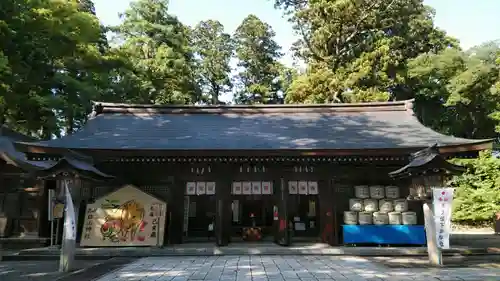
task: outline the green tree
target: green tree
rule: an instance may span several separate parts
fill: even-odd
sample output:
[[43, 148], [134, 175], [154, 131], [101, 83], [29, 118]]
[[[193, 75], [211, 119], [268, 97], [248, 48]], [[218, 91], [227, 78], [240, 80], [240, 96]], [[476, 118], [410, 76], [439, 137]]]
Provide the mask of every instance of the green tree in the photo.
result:
[[[297, 85], [292, 85], [287, 96], [287, 102], [357, 102], [394, 99], [405, 99], [413, 97], [412, 89], [408, 87], [407, 66], [408, 60], [426, 52], [437, 52], [450, 46], [456, 46], [456, 41], [447, 37], [445, 33], [433, 26], [433, 10], [423, 5], [422, 0], [339, 0], [335, 1], [321, 0], [298, 1], [294, 0], [277, 0], [276, 6], [286, 9], [290, 15], [290, 19], [301, 38], [295, 45], [296, 54], [308, 64], [308, 69], [304, 75], [298, 78]], [[323, 89], [323, 92], [308, 89]]]
[[80, 61], [86, 61], [90, 58], [96, 58], [95, 45], [99, 40], [101, 31], [98, 20], [95, 16], [81, 10], [80, 4], [76, 1], [51, 0], [47, 1], [37, 1], [17, 0], [15, 1], [1, 1], [0, 6], [0, 43], [2, 72], [0, 71], [2, 85], [1, 89], [0, 122], [27, 133], [37, 134], [43, 138], [48, 138], [60, 132], [58, 115], [55, 109], [59, 98], [55, 93], [60, 89], [64, 88], [66, 92], [73, 91], [82, 92], [93, 84], [88, 79], [86, 84], [80, 81], [74, 82], [69, 70], [71, 62]]
[[168, 13], [168, 0], [140, 0], [131, 3], [130, 7], [122, 16], [123, 22], [112, 30], [116, 32], [120, 45], [115, 51], [122, 57], [128, 60], [126, 69], [120, 69], [117, 80], [120, 84], [115, 87], [123, 101], [144, 103], [163, 104], [186, 104], [198, 102], [200, 98], [200, 92], [196, 83], [196, 78], [193, 72], [194, 60], [191, 46], [189, 44], [189, 29], [185, 26], [174, 16]]
[[[417, 100], [421, 101], [416, 109], [423, 122], [443, 132], [457, 136], [468, 138], [488, 138], [498, 136], [494, 128], [500, 125], [500, 119], [498, 115], [500, 111], [500, 93], [495, 86], [499, 79], [499, 67], [493, 63], [489, 55], [478, 57], [476, 51], [466, 52], [452, 49], [448, 49], [436, 54], [430, 53], [421, 55], [409, 63], [408, 74], [412, 81]], [[473, 49], [480, 51], [480, 46]]]
[[274, 39], [275, 34], [270, 25], [262, 21], [254, 15], [249, 15], [243, 21], [236, 30], [234, 36], [236, 47], [236, 56], [238, 60], [238, 66], [240, 71], [237, 77], [238, 87], [235, 98], [235, 103], [250, 104], [255, 104], [282, 103], [282, 98], [279, 94], [277, 84], [282, 66], [278, 61], [282, 55], [280, 51], [281, 48]]
[[492, 156], [490, 151], [480, 153], [478, 159], [454, 160], [459, 164], [468, 166], [467, 172], [460, 176], [454, 177], [451, 183], [456, 188], [453, 206], [453, 221], [468, 224], [473, 224], [490, 223], [495, 212], [500, 211], [500, 159]]
[[231, 91], [232, 87], [230, 61], [233, 55], [234, 45], [230, 35], [224, 32], [224, 26], [219, 22], [212, 19], [207, 21], [203, 21], [196, 25], [191, 34], [194, 51], [197, 58], [196, 65], [196, 70], [204, 95], [205, 102], [212, 104], [220, 104], [219, 97], [223, 94]]

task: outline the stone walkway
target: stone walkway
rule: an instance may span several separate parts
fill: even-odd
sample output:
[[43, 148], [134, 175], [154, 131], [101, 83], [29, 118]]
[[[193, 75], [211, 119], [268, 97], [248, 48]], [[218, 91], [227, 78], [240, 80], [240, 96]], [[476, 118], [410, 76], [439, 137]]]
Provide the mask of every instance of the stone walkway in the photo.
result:
[[455, 280], [500, 281], [500, 268], [445, 268], [441, 269], [431, 268], [392, 268], [378, 262], [359, 257], [335, 256], [213, 256], [210, 257], [153, 257], [143, 258], [131, 263], [124, 267], [101, 277], [96, 281], [162, 281], [209, 280], [234, 281], [257, 281], [272, 280], [303, 281], [339, 280], [348, 281], [417, 280], [424, 281]]
[[[58, 272], [58, 261], [52, 260], [54, 261], [0, 261], [0, 281], [53, 281], [64, 276], [63, 273]], [[94, 266], [100, 263], [100, 261], [76, 261], [76, 269], [82, 269]]]

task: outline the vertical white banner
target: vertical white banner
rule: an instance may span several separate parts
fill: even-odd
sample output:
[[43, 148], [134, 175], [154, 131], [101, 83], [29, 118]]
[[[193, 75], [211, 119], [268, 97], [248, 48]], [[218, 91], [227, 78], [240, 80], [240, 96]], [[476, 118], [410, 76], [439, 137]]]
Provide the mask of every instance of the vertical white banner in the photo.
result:
[[65, 234], [64, 237], [65, 240], [76, 240], [76, 223], [75, 212], [73, 203], [70, 191], [69, 190], [67, 181], [65, 179], [64, 183], [65, 187], [66, 201], [66, 207], [65, 212], [66, 210], [64, 225]]
[[436, 227], [436, 236], [438, 247], [442, 249], [449, 249], [450, 247], [449, 240], [451, 229], [452, 202], [453, 202], [454, 188], [433, 188], [433, 203], [434, 215]]

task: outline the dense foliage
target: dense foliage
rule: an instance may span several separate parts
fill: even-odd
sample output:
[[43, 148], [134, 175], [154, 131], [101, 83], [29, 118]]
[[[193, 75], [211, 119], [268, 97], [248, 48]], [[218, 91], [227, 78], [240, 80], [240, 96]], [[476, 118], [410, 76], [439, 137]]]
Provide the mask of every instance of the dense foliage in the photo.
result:
[[491, 152], [483, 152], [477, 159], [455, 160], [458, 164], [467, 166], [467, 172], [460, 176], [455, 177], [452, 182], [452, 186], [456, 187], [456, 197], [453, 208], [453, 220], [460, 223], [475, 224], [484, 222], [491, 223], [495, 213], [500, 211], [500, 158], [491, 157]]
[[[231, 97], [233, 103], [320, 103], [359, 102], [416, 99], [416, 114], [424, 124], [444, 133], [467, 138], [492, 138], [500, 136], [500, 66], [498, 41], [487, 42], [469, 50], [462, 50], [456, 40], [434, 25], [434, 11], [420, 0], [270, 0], [270, 4], [283, 11], [284, 20], [288, 19], [300, 37], [291, 51], [305, 64], [305, 71], [286, 66], [280, 61], [284, 52], [276, 40], [272, 27], [254, 15], [247, 15], [233, 34], [227, 33], [221, 23], [214, 19], [207, 19], [192, 27], [186, 25], [170, 12], [167, 0], [135, 0], [124, 13], [118, 26], [104, 27], [98, 22], [92, 0], [12, 0], [0, 2], [0, 124], [44, 139], [74, 132], [85, 122], [93, 100], [161, 104], [221, 104]], [[484, 180], [479, 163], [492, 166], [486, 156], [482, 156], [472, 170], [457, 182], [461, 189], [469, 188], [481, 193], [490, 183]], [[462, 219], [473, 219], [470, 208], [459, 207], [456, 214]], [[494, 206], [482, 208], [478, 218], [483, 218]]]

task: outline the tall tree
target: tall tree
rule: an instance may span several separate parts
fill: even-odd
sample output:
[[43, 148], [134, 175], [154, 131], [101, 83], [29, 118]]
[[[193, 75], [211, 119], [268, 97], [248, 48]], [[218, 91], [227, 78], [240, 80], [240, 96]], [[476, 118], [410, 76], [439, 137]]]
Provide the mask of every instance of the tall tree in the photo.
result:
[[308, 71], [297, 80], [297, 84], [291, 87], [287, 100], [291, 102], [352, 102], [412, 98], [411, 88], [407, 87], [406, 65], [408, 60], [428, 51], [436, 52], [457, 44], [454, 40], [447, 37], [445, 33], [435, 28], [433, 24], [433, 10], [423, 5], [423, 0], [311, 0], [307, 1], [287, 0], [277, 0], [276, 5], [289, 11], [296, 30], [302, 37], [295, 45], [295, 51], [308, 65]]
[[4, 123], [28, 133], [34, 133], [48, 139], [51, 135], [60, 133], [59, 119], [54, 110], [59, 98], [54, 96], [54, 92], [63, 88], [68, 91], [83, 92], [92, 87], [93, 81], [76, 81], [69, 74], [68, 67], [71, 61], [86, 61], [100, 58], [100, 54], [95, 52], [95, 43], [99, 40], [100, 32], [99, 22], [93, 15], [81, 11], [79, 4], [76, 0], [66, 1], [61, 0], [37, 1], [18, 0], [16, 1], [1, 1], [0, 6], [0, 38], [0, 49], [3, 54], [0, 58], [2, 69], [0, 73], [2, 104], [0, 108], [0, 123]]
[[232, 88], [232, 84], [230, 75], [231, 71], [230, 61], [233, 55], [234, 45], [230, 35], [224, 32], [224, 27], [220, 22], [213, 20], [209, 20], [201, 22], [195, 26], [192, 32], [192, 42], [195, 54], [197, 58], [196, 65], [196, 71], [201, 84], [201, 88], [204, 93], [204, 100], [210, 104], [219, 104], [219, 97], [223, 94], [229, 92]]
[[[498, 136], [494, 128], [500, 129], [500, 93], [495, 86], [499, 79], [499, 67], [490, 59], [490, 55], [478, 56], [476, 51], [470, 51], [464, 52], [452, 49], [448, 49], [436, 54], [424, 54], [409, 62], [409, 76], [416, 86], [416, 99], [422, 101], [417, 108], [422, 121], [446, 133], [467, 138], [488, 138]], [[478, 51], [482, 50], [481, 45], [472, 49]]]
[[249, 15], [243, 21], [237, 29], [234, 36], [236, 44], [236, 54], [240, 71], [237, 78], [240, 87], [237, 91], [235, 98], [236, 103], [251, 104], [256, 103], [264, 104], [269, 103], [282, 103], [282, 98], [276, 88], [276, 83], [280, 73], [281, 66], [278, 61], [282, 56], [280, 50], [281, 48], [274, 39], [275, 34], [270, 25], [262, 21], [254, 15]]
[[200, 95], [193, 72], [193, 56], [189, 40], [189, 30], [174, 16], [168, 13], [168, 0], [140, 0], [131, 3], [130, 7], [124, 14], [122, 24], [112, 29], [117, 33], [121, 44], [117, 51], [124, 57], [128, 58], [128, 70], [120, 70], [119, 80], [121, 84], [118, 88], [124, 92], [121, 93], [126, 101], [135, 102], [161, 104], [178, 103], [182, 104], [198, 102]]

